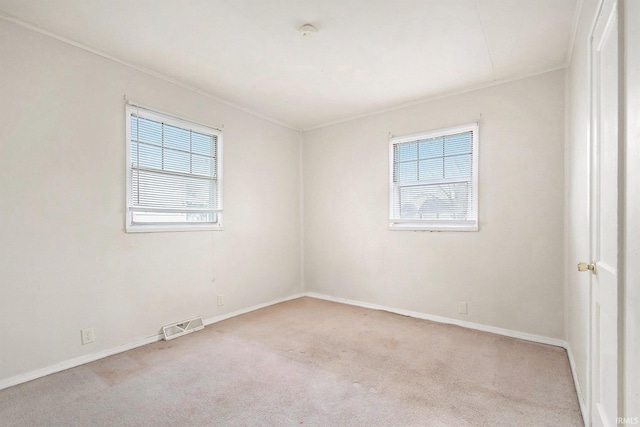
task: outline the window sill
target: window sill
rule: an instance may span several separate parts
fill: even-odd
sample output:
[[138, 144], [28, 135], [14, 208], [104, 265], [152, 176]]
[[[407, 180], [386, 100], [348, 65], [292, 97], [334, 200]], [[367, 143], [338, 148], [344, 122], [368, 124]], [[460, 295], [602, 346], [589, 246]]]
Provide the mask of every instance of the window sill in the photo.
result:
[[222, 225], [205, 224], [197, 225], [147, 225], [131, 224], [126, 226], [125, 231], [127, 233], [141, 233], [164, 232], [178, 232], [201, 231], [222, 231], [223, 229]]
[[460, 232], [475, 232], [479, 231], [478, 224], [460, 224], [456, 225], [450, 224], [426, 224], [406, 223], [404, 224], [394, 223], [389, 224], [389, 230], [396, 231], [420, 231], [441, 232], [445, 231]]

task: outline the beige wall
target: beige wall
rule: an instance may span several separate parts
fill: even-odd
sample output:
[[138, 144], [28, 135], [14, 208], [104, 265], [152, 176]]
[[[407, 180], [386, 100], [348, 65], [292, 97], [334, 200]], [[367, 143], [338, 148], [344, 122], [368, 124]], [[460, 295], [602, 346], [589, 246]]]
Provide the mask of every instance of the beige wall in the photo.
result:
[[[309, 291], [556, 338], [563, 338], [563, 204], [564, 74], [562, 70], [306, 132], [303, 136], [305, 285]], [[479, 154], [480, 158], [480, 232], [429, 232], [389, 231], [388, 226], [388, 136], [409, 134], [473, 122], [480, 118]], [[457, 301], [468, 301], [469, 315], [457, 314]]]
[[[161, 325], [198, 315], [208, 318], [301, 292], [300, 245], [299, 133], [255, 117], [189, 90], [23, 28], [0, 19], [0, 291], [0, 322], [3, 326], [0, 360], [0, 381], [20, 374], [159, 334]], [[206, 124], [224, 125], [224, 231], [126, 234], [123, 230], [125, 202], [125, 131], [124, 94], [134, 101]], [[95, 327], [96, 343], [80, 345], [80, 328]], [[216, 307], [216, 294], [225, 294], [226, 306]]]

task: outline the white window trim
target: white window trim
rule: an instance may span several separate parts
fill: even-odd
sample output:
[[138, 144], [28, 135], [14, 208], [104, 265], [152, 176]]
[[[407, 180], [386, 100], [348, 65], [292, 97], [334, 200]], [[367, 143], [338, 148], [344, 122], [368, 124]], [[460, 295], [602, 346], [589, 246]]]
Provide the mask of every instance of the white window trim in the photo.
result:
[[[422, 231], [479, 231], [479, 227], [478, 220], [479, 216], [478, 207], [479, 193], [478, 164], [479, 154], [478, 150], [479, 126], [477, 122], [463, 125], [435, 130], [427, 132], [390, 138], [389, 143], [389, 169], [388, 173], [389, 181], [389, 230]], [[474, 184], [474, 192], [472, 206], [475, 220], [469, 221], [448, 221], [418, 220], [414, 219], [410, 220], [403, 220], [393, 219], [393, 215], [394, 185], [393, 181], [394, 159], [394, 145], [401, 143], [410, 142], [442, 136], [446, 136], [466, 132], [471, 131], [473, 136], [472, 177]]]
[[[223, 202], [224, 198], [223, 191], [223, 132], [218, 128], [202, 124], [138, 104], [128, 103], [125, 109], [126, 145], [126, 162], [125, 166], [126, 180], [126, 195], [125, 232], [130, 233], [200, 231], [223, 231]], [[144, 110], [144, 116], [153, 120], [163, 122], [170, 118], [170, 124], [187, 128], [200, 133], [217, 135], [216, 169], [219, 183], [219, 194], [220, 206], [216, 210], [218, 221], [214, 224], [201, 224], [197, 223], [185, 224], [141, 224], [133, 222], [131, 199], [131, 175], [130, 171], [131, 157], [131, 126], [130, 119], [131, 113], [137, 113], [140, 109]]]

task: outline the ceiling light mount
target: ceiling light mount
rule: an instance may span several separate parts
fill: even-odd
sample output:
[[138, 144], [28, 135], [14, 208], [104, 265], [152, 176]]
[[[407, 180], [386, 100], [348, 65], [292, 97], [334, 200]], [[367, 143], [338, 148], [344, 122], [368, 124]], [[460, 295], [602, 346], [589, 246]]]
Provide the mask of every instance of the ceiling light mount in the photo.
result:
[[298, 29], [298, 31], [303, 38], [309, 38], [314, 36], [317, 32], [317, 29], [312, 25], [310, 24], [306, 24], [304, 25]]

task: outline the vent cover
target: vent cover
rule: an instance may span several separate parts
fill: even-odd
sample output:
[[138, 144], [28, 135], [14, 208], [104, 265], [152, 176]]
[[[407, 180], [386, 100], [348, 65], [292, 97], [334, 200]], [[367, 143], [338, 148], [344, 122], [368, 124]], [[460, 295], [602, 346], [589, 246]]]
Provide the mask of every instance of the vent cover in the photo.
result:
[[200, 330], [204, 328], [202, 317], [199, 316], [195, 318], [163, 326], [163, 332], [165, 340], [169, 340], [196, 331]]

